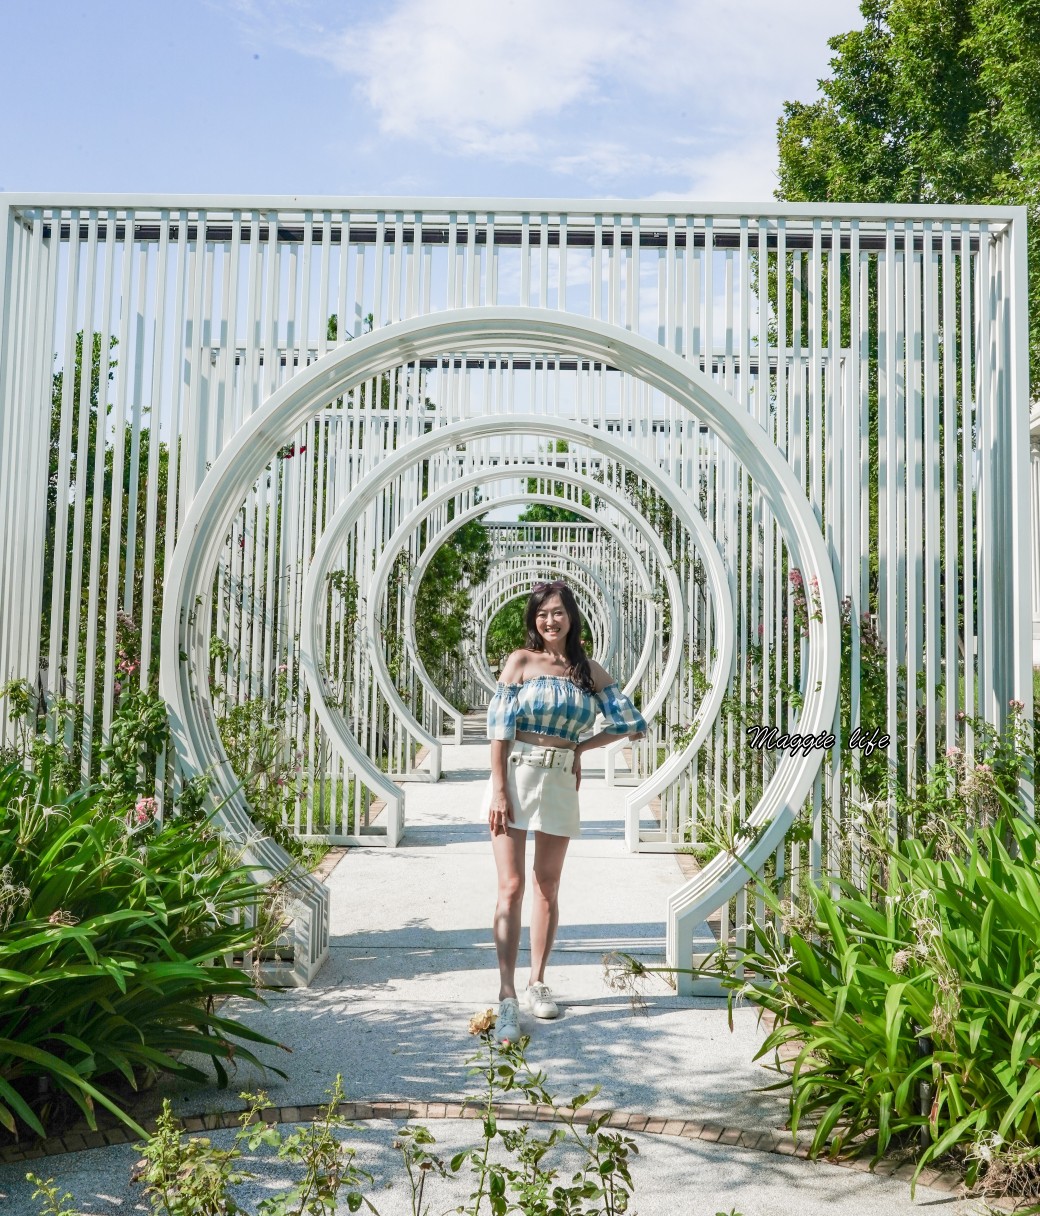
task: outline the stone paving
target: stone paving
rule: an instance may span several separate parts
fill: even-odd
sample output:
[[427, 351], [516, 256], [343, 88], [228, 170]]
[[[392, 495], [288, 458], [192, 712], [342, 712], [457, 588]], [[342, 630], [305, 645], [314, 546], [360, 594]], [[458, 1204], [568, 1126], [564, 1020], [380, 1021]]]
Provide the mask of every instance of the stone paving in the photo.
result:
[[[956, 1216], [985, 1210], [978, 1202], [960, 1197], [957, 1180], [930, 1171], [910, 1199], [908, 1166], [885, 1161], [872, 1174], [864, 1161], [842, 1166], [806, 1160], [807, 1142], [785, 1130], [786, 1098], [761, 1088], [778, 1078], [754, 1057], [764, 1035], [753, 1008], [736, 1007], [730, 1027], [725, 1000], [678, 997], [659, 979], [648, 988], [642, 1012], [606, 984], [603, 955], [621, 949], [649, 963], [663, 961], [665, 899], [683, 878], [673, 855], [629, 855], [623, 845], [624, 788], [609, 789], [587, 757], [582, 787], [583, 836], [569, 847], [561, 889], [561, 923], [548, 980], [562, 1005], [559, 1020], [539, 1023], [522, 1011], [521, 1028], [532, 1036], [527, 1059], [544, 1070], [559, 1104], [595, 1084], [602, 1088], [593, 1106], [615, 1110], [612, 1125], [625, 1127], [640, 1149], [633, 1167], [637, 1212], [813, 1216], [827, 1212], [900, 1216], [928, 1207]], [[469, 1016], [497, 1002], [497, 971], [490, 927], [496, 884], [486, 825], [476, 820], [487, 771], [487, 743], [475, 719], [462, 746], [444, 745], [444, 778], [436, 784], [406, 784], [406, 831], [399, 849], [351, 849], [327, 877], [333, 894], [331, 957], [311, 989], [270, 993], [266, 1008], [235, 1001], [224, 1009], [292, 1049], [258, 1053], [289, 1074], [286, 1080], [243, 1064], [227, 1089], [165, 1082], [144, 1096], [135, 1114], [147, 1124], [167, 1095], [190, 1129], [213, 1129], [215, 1143], [229, 1142], [242, 1089], [266, 1088], [282, 1123], [310, 1120], [338, 1071], [344, 1078], [349, 1115], [364, 1122], [349, 1136], [378, 1180], [373, 1199], [383, 1216], [410, 1211], [410, 1198], [392, 1149], [393, 1131], [410, 1117], [428, 1123], [447, 1154], [475, 1141], [474, 1110], [464, 1104], [479, 1091], [464, 1062], [476, 1045], [468, 1033]], [[83, 1212], [145, 1210], [128, 1174], [137, 1153], [120, 1128], [39, 1146], [22, 1160], [0, 1157], [0, 1212], [36, 1216], [25, 1171], [54, 1176]], [[466, 1197], [470, 1183], [457, 1179], [439, 1183], [431, 1212], [443, 1212]], [[279, 1163], [266, 1161], [255, 1197], [287, 1180]], [[553, 1112], [502, 1105], [501, 1118], [549, 1120]], [[529, 942], [525, 928], [518, 981], [525, 984]]]

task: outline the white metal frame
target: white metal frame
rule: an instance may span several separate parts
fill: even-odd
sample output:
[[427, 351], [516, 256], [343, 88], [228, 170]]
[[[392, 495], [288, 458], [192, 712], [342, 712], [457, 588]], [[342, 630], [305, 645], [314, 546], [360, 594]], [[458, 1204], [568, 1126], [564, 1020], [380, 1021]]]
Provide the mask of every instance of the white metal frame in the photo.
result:
[[[857, 666], [865, 610], [883, 638], [888, 718], [889, 758], [913, 775], [948, 745], [974, 746], [960, 709], [1001, 727], [1011, 698], [1031, 705], [1032, 636], [1025, 217], [1023, 208], [721, 204], [571, 200], [112, 197], [8, 194], [0, 204], [0, 674], [39, 685], [50, 708], [62, 692], [85, 706], [81, 725], [51, 721], [80, 752], [86, 777], [115, 710], [116, 610], [131, 611], [143, 628], [141, 687], [149, 680], [151, 631], [200, 489], [271, 396], [343, 344], [364, 342], [364, 315], [396, 328], [422, 316], [506, 307], [594, 328], [600, 321], [684, 362], [717, 386], [772, 443], [814, 515], [852, 619], [852, 725], [861, 724]], [[563, 415], [613, 434], [696, 500], [721, 550], [737, 614], [733, 692], [743, 698], [759, 682], [766, 722], [783, 722], [782, 681], [806, 684], [813, 671], [781, 627], [793, 608], [786, 575], [798, 559], [769, 497], [704, 407], [690, 414], [637, 366], [621, 368], [607, 345], [565, 359], [554, 340], [526, 346], [490, 338], [464, 350], [453, 338], [423, 357], [403, 344], [389, 379], [376, 372], [353, 397], [332, 397], [284, 439], [292, 459], [272, 459], [274, 436], [253, 432], [266, 456], [240, 494], [214, 570], [226, 601], [194, 626], [230, 642], [236, 669], [218, 673], [204, 650], [186, 649], [198, 684], [217, 683], [229, 702], [272, 695], [280, 660], [294, 684], [304, 573], [333, 508], [398, 445], [481, 412]], [[661, 790], [663, 846], [674, 847], [705, 812], [718, 823], [728, 803], [749, 827], [743, 780], [723, 758], [744, 745], [743, 728], [716, 720], [694, 759]], [[812, 787], [814, 836], [805, 852], [812, 874], [832, 866], [848, 781], [856, 794], [856, 766], [836, 747]], [[379, 547], [423, 494], [415, 468], [358, 525], [350, 562]], [[98, 343], [107, 435], [91, 452], [90, 377], [71, 377], [79, 330]], [[360, 710], [352, 729], [369, 741], [378, 689], [357, 644], [343, 654]], [[292, 729], [309, 774], [321, 767], [321, 726], [303, 680]], [[545, 451], [536, 460], [504, 438], [497, 457], [549, 482], [574, 459]], [[700, 650], [715, 645], [710, 613], [695, 585], [683, 586]], [[294, 975], [306, 982], [324, 950], [320, 931], [304, 932]], [[922, 714], [923, 753], [909, 755], [894, 723]], [[467, 455], [429, 465], [433, 489], [458, 476]], [[326, 831], [305, 799], [292, 827], [303, 835]], [[689, 722], [690, 684], [677, 688], [668, 721]], [[716, 787], [715, 808], [699, 805], [702, 771]], [[160, 497], [160, 437], [168, 455], [169, 493]], [[53, 355], [63, 383], [51, 418]], [[747, 916], [738, 891], [735, 918], [738, 943]], [[317, 927], [322, 896], [304, 885]], [[5, 705], [0, 703], [0, 737], [10, 738]], [[802, 866], [802, 846], [790, 846], [791, 867]], [[214, 578], [196, 592], [209, 607]], [[688, 540], [670, 538], [683, 564]]]

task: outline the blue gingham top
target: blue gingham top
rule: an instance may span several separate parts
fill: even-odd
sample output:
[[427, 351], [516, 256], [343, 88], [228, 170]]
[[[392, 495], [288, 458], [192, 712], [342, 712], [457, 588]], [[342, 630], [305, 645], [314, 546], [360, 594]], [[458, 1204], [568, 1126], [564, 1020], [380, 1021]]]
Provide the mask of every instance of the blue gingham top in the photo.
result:
[[515, 684], [498, 684], [487, 710], [487, 734], [489, 739], [513, 740], [517, 730], [578, 742], [580, 735], [593, 727], [598, 712], [605, 717], [605, 730], [616, 735], [646, 731], [647, 725], [641, 713], [614, 682], [595, 694], [587, 693], [566, 676], [543, 674]]

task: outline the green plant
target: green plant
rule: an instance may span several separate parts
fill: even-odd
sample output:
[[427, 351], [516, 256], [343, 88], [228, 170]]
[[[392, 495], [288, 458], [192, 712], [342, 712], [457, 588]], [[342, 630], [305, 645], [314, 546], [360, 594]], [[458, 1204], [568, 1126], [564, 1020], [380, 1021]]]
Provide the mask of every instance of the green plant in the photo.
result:
[[[425, 571], [416, 591], [415, 610], [417, 652], [431, 679], [457, 707], [467, 709], [462, 696], [462, 675], [466, 668], [465, 643], [474, 636], [470, 617], [472, 589], [487, 578], [490, 569], [491, 547], [490, 535], [482, 519], [476, 518], [464, 523], [437, 549]], [[392, 644], [391, 631], [399, 632], [395, 605], [390, 618], [390, 628], [384, 635], [384, 643]]]
[[427, 1216], [429, 1205], [424, 1210], [422, 1203], [426, 1179], [431, 1172], [436, 1172], [441, 1178], [448, 1174], [443, 1160], [428, 1150], [427, 1146], [435, 1143], [435, 1139], [426, 1127], [418, 1125], [402, 1128], [393, 1146], [399, 1150], [410, 1183], [412, 1211], [413, 1216]]
[[378, 1216], [377, 1210], [360, 1190], [361, 1182], [372, 1182], [372, 1176], [354, 1163], [355, 1151], [333, 1135], [333, 1129], [353, 1129], [357, 1126], [336, 1113], [344, 1095], [341, 1075], [337, 1074], [334, 1085], [328, 1093], [328, 1102], [320, 1108], [318, 1117], [313, 1123], [285, 1136], [278, 1146], [278, 1158], [304, 1166], [304, 1178], [284, 1193], [262, 1200], [258, 1209], [260, 1216], [331, 1216], [336, 1210], [337, 1196], [342, 1187], [347, 1187], [345, 1199], [348, 1210], [355, 1213], [363, 1205]]
[[[968, 1184], [1040, 1199], [1040, 947], [1035, 930], [1040, 916], [1040, 828], [1021, 809], [1017, 785], [1031, 766], [1031, 741], [1020, 703], [1012, 701], [1003, 732], [975, 723], [976, 758], [969, 764], [954, 747], [900, 802], [902, 836], [893, 834], [887, 812], [852, 827], [863, 863], [855, 882], [837, 875], [816, 884], [804, 880], [797, 900], [761, 878], [755, 884], [769, 920], [751, 922], [746, 950], [719, 953], [696, 973], [721, 979], [733, 998], [743, 996], [774, 1015], [774, 1025], [759, 1054], [798, 1049], [792, 1071], [773, 1087], [791, 1089], [791, 1126], [813, 1122], [812, 1152], [837, 1154], [871, 1145], [876, 1160], [892, 1146], [918, 1153], [918, 1171], [948, 1153], [963, 1161]], [[611, 956], [606, 963], [611, 986], [639, 995], [639, 983], [651, 972], [676, 969], [649, 967], [627, 956]]]
[[[597, 1213], [609, 1216], [627, 1211], [633, 1185], [628, 1158], [639, 1150], [632, 1138], [603, 1130], [612, 1113], [605, 1110], [588, 1119], [584, 1130], [579, 1129], [577, 1114], [599, 1091], [599, 1087], [573, 1097], [567, 1108], [554, 1107], [564, 1126], [553, 1128], [545, 1138], [534, 1136], [526, 1123], [517, 1129], [499, 1129], [495, 1115], [497, 1095], [520, 1092], [530, 1104], [556, 1105], [545, 1085], [545, 1072], [531, 1070], [524, 1055], [530, 1037], [524, 1035], [518, 1043], [500, 1045], [492, 1038], [495, 1016], [491, 1010], [470, 1020], [470, 1031], [481, 1038], [481, 1049], [469, 1059], [471, 1075], [483, 1077], [483, 1144], [455, 1155], [449, 1166], [455, 1173], [468, 1162], [478, 1184], [470, 1196], [471, 1205], [461, 1210], [471, 1216], [480, 1216], [486, 1198], [492, 1216], [503, 1216], [510, 1208], [526, 1213], [558, 1213], [562, 1216]], [[586, 1157], [582, 1168], [573, 1175], [569, 1186], [557, 1184], [558, 1171], [542, 1168], [543, 1157], [553, 1146], [566, 1140], [576, 1145]], [[517, 1159], [518, 1167], [491, 1161], [490, 1146], [498, 1135], [509, 1153]]]
[[261, 1105], [254, 1102], [242, 1118], [240, 1130], [232, 1149], [217, 1149], [207, 1137], [191, 1137], [185, 1141], [173, 1116], [169, 1100], [164, 1099], [156, 1130], [142, 1149], [143, 1157], [134, 1170], [131, 1180], [144, 1183], [144, 1194], [150, 1202], [152, 1212], [158, 1216], [232, 1216], [245, 1212], [232, 1197], [229, 1188], [255, 1176], [236, 1165], [242, 1156], [240, 1143], [246, 1128], [257, 1115]]
[[30, 1172], [25, 1176], [36, 1188], [33, 1193], [32, 1200], [43, 1199], [44, 1205], [40, 1212], [40, 1216], [79, 1216], [75, 1208], [65, 1206], [73, 1198], [69, 1192], [60, 1197], [53, 1179], [42, 1180], [35, 1174]]
[[142, 1182], [154, 1216], [235, 1216], [248, 1210], [240, 1207], [231, 1189], [255, 1178], [257, 1174], [240, 1166], [244, 1148], [254, 1153], [263, 1145], [277, 1150], [278, 1159], [305, 1167], [302, 1179], [287, 1190], [261, 1200], [256, 1211], [262, 1216], [334, 1216], [339, 1191], [347, 1186], [346, 1207], [354, 1213], [364, 1205], [378, 1216], [377, 1210], [359, 1189], [362, 1182], [371, 1182], [371, 1175], [354, 1164], [355, 1151], [335, 1137], [333, 1130], [357, 1128], [336, 1112], [343, 1097], [342, 1078], [339, 1074], [314, 1123], [285, 1136], [275, 1123], [262, 1118], [271, 1105], [265, 1092], [240, 1094], [248, 1108], [242, 1112], [231, 1148], [217, 1149], [208, 1137], [185, 1137], [172, 1115], [169, 1100], [164, 1100], [156, 1131], [145, 1144], [131, 1179]]
[[153, 799], [142, 799], [117, 813], [105, 806], [99, 791], [79, 790], [69, 795], [51, 785], [47, 773], [37, 776], [12, 765], [0, 771], [0, 1123], [14, 1134], [21, 1125], [41, 1135], [76, 1106], [94, 1128], [97, 1105], [139, 1130], [123, 1106], [119, 1086], [137, 1088], [142, 1078], [164, 1071], [202, 1082], [210, 1078], [189, 1060], [192, 1052], [209, 1058], [221, 1084], [227, 1084], [225, 1064], [237, 1057], [258, 1063], [242, 1042], [273, 1044], [271, 1039], [213, 1012], [213, 1001], [228, 994], [260, 999], [249, 974], [224, 962], [225, 957], [263, 949], [278, 936], [280, 917], [257, 910], [258, 888], [209, 827], [175, 817], [158, 826]]
[[715, 840], [708, 842], [701, 842], [683, 847], [680, 851], [693, 856], [701, 867], [705, 866], [717, 856], [723, 849], [723, 845]]
[[100, 802], [110, 810], [119, 811], [135, 801], [138, 795], [146, 795], [154, 786], [154, 773], [158, 758], [168, 739], [168, 724], [166, 702], [158, 694], [129, 687], [122, 691], [112, 722], [109, 737], [100, 750], [103, 768], [99, 783]]
[[297, 837], [290, 825], [297, 804], [305, 795], [305, 786], [299, 752], [287, 731], [283, 719], [267, 699], [259, 697], [237, 704], [218, 718], [218, 730], [234, 772], [242, 783], [243, 794], [258, 825], [293, 856], [305, 861], [310, 860], [312, 851]]
[[491, 619], [486, 631], [485, 640], [485, 654], [490, 663], [497, 669], [501, 669], [510, 653], [524, 645], [526, 640], [524, 618], [527, 596], [521, 596], [509, 601], [499, 609]]
[[[791, 1127], [814, 1120], [813, 1154], [828, 1148], [833, 1155], [867, 1136], [873, 1140], [875, 1160], [894, 1144], [923, 1143], [916, 1172], [955, 1149], [966, 1157], [969, 1185], [987, 1172], [978, 1146], [988, 1143], [1026, 1145], [1034, 1166], [1040, 1157], [1040, 1003], [1036, 1003], [1040, 956], [1035, 930], [1040, 916], [1040, 834], [1034, 821], [1010, 815], [977, 829], [973, 837], [954, 827], [961, 854], [937, 859], [933, 844], [911, 839], [891, 846], [883, 837], [873, 842], [884, 867], [871, 866], [864, 891], [847, 882], [806, 886], [802, 906], [784, 905], [770, 889], [760, 893], [789, 935], [786, 941], [771, 927], [755, 925], [762, 947], [740, 955], [749, 979], [723, 972], [725, 986], [745, 996], [774, 1014], [775, 1024], [758, 1055], [794, 1043], [800, 1048], [792, 1073], [778, 1084], [791, 1089]], [[875, 889], [882, 868], [886, 881]]]

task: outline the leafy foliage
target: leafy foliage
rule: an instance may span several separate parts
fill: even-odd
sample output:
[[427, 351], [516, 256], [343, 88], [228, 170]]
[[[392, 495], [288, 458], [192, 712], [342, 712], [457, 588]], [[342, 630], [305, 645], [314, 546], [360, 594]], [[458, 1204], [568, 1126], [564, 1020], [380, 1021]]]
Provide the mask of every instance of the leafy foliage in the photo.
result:
[[[470, 1020], [471, 1033], [481, 1035], [481, 1048], [469, 1058], [470, 1074], [485, 1081], [480, 1103], [482, 1140], [445, 1163], [433, 1149], [436, 1139], [423, 1124], [400, 1128], [392, 1145], [400, 1153], [410, 1185], [412, 1216], [428, 1216], [430, 1205], [423, 1202], [426, 1181], [469, 1169], [475, 1184], [468, 1203], [454, 1210], [473, 1216], [489, 1211], [494, 1216], [513, 1211], [543, 1216], [617, 1216], [629, 1210], [633, 1186], [629, 1159], [639, 1151], [634, 1139], [606, 1128], [612, 1111], [583, 1111], [599, 1088], [574, 1096], [567, 1107], [556, 1106], [543, 1072], [532, 1070], [525, 1059], [526, 1036], [519, 1043], [499, 1046], [490, 1035], [496, 1021], [492, 1009]], [[300, 1181], [285, 1191], [260, 1200], [259, 1216], [334, 1216], [341, 1191], [350, 1213], [365, 1208], [378, 1216], [376, 1208], [361, 1188], [374, 1179], [355, 1163], [356, 1151], [335, 1133], [357, 1127], [338, 1112], [344, 1094], [339, 1075], [314, 1123], [286, 1134], [265, 1113], [271, 1109], [266, 1093], [241, 1093], [246, 1103], [230, 1148], [217, 1148], [208, 1137], [185, 1137], [173, 1117], [168, 1099], [133, 1174], [134, 1181], [142, 1182], [154, 1216], [234, 1216], [247, 1210], [240, 1205], [236, 1189], [258, 1177], [244, 1163], [245, 1152], [255, 1153], [263, 1147], [276, 1150], [279, 1159], [304, 1167]], [[507, 1129], [499, 1126], [495, 1109], [505, 1094], [552, 1107], [559, 1121], [544, 1137], [533, 1134], [529, 1124]], [[545, 1160], [552, 1147], [572, 1143], [582, 1155], [582, 1165], [567, 1182]], [[57, 1187], [35, 1180], [41, 1193], [57, 1203]], [[506, 1161], [492, 1155], [491, 1148], [498, 1140], [507, 1153]]]
[[253, 1054], [236, 1041], [272, 1043], [268, 1038], [212, 1012], [212, 1000], [231, 994], [258, 999], [250, 974], [224, 960], [271, 943], [281, 926], [278, 914], [261, 914], [258, 926], [250, 926], [258, 895], [253, 880], [205, 826], [180, 817], [157, 824], [154, 800], [144, 798], [120, 812], [107, 807], [102, 791], [81, 789], [69, 795], [51, 785], [48, 773], [37, 776], [13, 765], [0, 771], [0, 1123], [12, 1133], [24, 1126], [43, 1136], [50, 1121], [76, 1105], [93, 1128], [99, 1104], [136, 1128], [120, 1101], [118, 1087], [163, 1071], [201, 1082], [209, 1078], [185, 1056], [172, 1057], [172, 1051], [208, 1056], [222, 1085], [228, 1080], [225, 1064], [236, 1056], [253, 1061]]
[[[562, 1216], [599, 1213], [611, 1216], [628, 1211], [633, 1185], [629, 1158], [639, 1151], [633, 1138], [604, 1129], [612, 1112], [605, 1110], [591, 1115], [580, 1128], [577, 1114], [599, 1093], [599, 1086], [571, 1098], [566, 1108], [559, 1108], [546, 1086], [546, 1073], [530, 1069], [524, 1054], [530, 1037], [522, 1036], [518, 1043], [499, 1044], [491, 1037], [495, 1018], [491, 1010], [470, 1020], [471, 1033], [480, 1033], [481, 1049], [469, 1058], [471, 1076], [483, 1078], [482, 1113], [483, 1144], [456, 1154], [449, 1164], [454, 1173], [467, 1164], [476, 1181], [468, 1206], [460, 1209], [470, 1216], [480, 1216], [486, 1198], [492, 1216], [504, 1216], [508, 1210], [530, 1213], [558, 1213]], [[496, 1102], [505, 1094], [522, 1094], [528, 1104], [554, 1107], [563, 1124], [552, 1129], [545, 1138], [534, 1135], [526, 1123], [515, 1129], [499, 1128], [495, 1113]], [[557, 1170], [543, 1166], [544, 1157], [557, 1143], [575, 1143], [585, 1158], [581, 1169], [572, 1176], [569, 1186], [560, 1179]], [[498, 1137], [517, 1165], [492, 1160], [490, 1148]]]
[[526, 597], [521, 596], [511, 600], [498, 610], [492, 618], [487, 630], [485, 640], [485, 651], [488, 659], [500, 669], [511, 652], [523, 646], [526, 640], [526, 631], [524, 621], [526, 606]]
[[[290, 824], [296, 805], [304, 797], [305, 785], [300, 755], [285, 726], [285, 718], [266, 698], [254, 698], [232, 706], [217, 718], [220, 736], [235, 774], [242, 783], [242, 791], [249, 805], [251, 815], [260, 827], [292, 855], [307, 862], [312, 861], [311, 851], [292, 831]], [[284, 673], [279, 673], [279, 679], [285, 684]]]
[[240, 1094], [249, 1104], [241, 1116], [231, 1149], [217, 1149], [207, 1137], [185, 1137], [173, 1119], [169, 1101], [165, 1099], [155, 1134], [143, 1148], [143, 1158], [135, 1169], [134, 1179], [143, 1182], [155, 1216], [231, 1216], [251, 1210], [239, 1206], [232, 1188], [257, 1177], [242, 1165], [243, 1148], [254, 1154], [262, 1145], [276, 1149], [279, 1159], [305, 1167], [301, 1181], [282, 1193], [263, 1197], [257, 1209], [261, 1216], [331, 1216], [337, 1209], [337, 1193], [345, 1186], [348, 1211], [357, 1212], [363, 1204], [373, 1212], [377, 1211], [358, 1189], [363, 1182], [371, 1181], [371, 1175], [354, 1164], [355, 1151], [340, 1141], [333, 1132], [356, 1127], [336, 1112], [344, 1094], [339, 1074], [313, 1124], [284, 1136], [278, 1127], [261, 1116], [271, 1105], [265, 1092]]
[[[959, 831], [961, 855], [937, 859], [932, 844], [911, 838], [892, 847], [879, 837], [866, 891], [844, 881], [808, 887], [805, 906], [795, 911], [766, 889], [762, 895], [789, 931], [788, 941], [757, 925], [763, 946], [742, 956], [754, 979], [725, 981], [776, 1016], [759, 1056], [789, 1044], [799, 1048], [791, 1075], [779, 1083], [792, 1089], [792, 1126], [814, 1122], [813, 1152], [838, 1152], [863, 1136], [872, 1137], [877, 1158], [893, 1144], [923, 1135], [927, 1143], [918, 1160], [918, 1171], [952, 1149], [1024, 1142], [1040, 1158], [1040, 1004], [1036, 1003], [1040, 955], [1035, 929], [1040, 912], [1040, 887], [1036, 875], [1040, 834], [1033, 820], [1011, 818], [980, 828], [973, 837]], [[983, 1156], [976, 1153], [967, 1181], [975, 1182]]]
[[1031, 339], [1033, 392], [1040, 379], [1040, 115], [1040, 5], [1036, 0], [862, 0], [863, 27], [832, 38], [831, 73], [814, 102], [786, 102], [778, 127], [780, 166], [778, 197], [797, 201], [1016, 204], [1029, 208]]
[[490, 567], [491, 542], [486, 528], [479, 518], [462, 524], [433, 556], [420, 582], [416, 597], [416, 643], [419, 655], [431, 678], [454, 704], [460, 702], [455, 687], [464, 667], [463, 644], [473, 636], [469, 613], [472, 587], [486, 580]]

